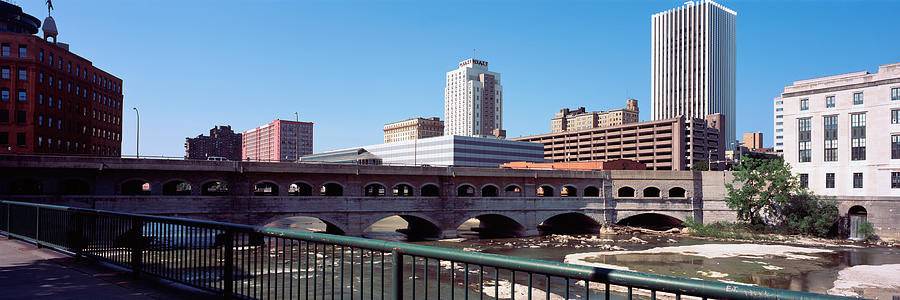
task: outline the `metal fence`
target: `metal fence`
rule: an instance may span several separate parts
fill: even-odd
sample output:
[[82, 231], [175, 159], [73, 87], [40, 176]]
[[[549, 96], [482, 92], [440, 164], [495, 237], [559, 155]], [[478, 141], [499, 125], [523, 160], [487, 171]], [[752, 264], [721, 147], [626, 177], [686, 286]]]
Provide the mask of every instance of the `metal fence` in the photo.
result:
[[7, 201], [0, 201], [0, 230], [11, 237], [67, 251], [124, 267], [141, 276], [150, 275], [220, 294], [227, 298], [268, 299], [563, 299], [657, 298], [672, 299], [690, 298], [747, 299], [847, 299], [842, 297], [681, 278], [544, 261], [378, 240], [214, 222]]

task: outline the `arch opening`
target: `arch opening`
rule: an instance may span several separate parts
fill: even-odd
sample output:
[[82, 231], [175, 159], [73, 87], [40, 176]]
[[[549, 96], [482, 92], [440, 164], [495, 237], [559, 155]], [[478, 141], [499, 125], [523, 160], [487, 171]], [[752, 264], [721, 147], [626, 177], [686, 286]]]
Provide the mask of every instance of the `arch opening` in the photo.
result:
[[522, 196], [522, 188], [516, 185], [510, 185], [505, 188], [505, 193], [507, 197], [511, 196], [518, 197]]
[[644, 213], [628, 217], [617, 222], [616, 224], [626, 226], [639, 227], [654, 230], [666, 230], [674, 228], [681, 228], [683, 221], [671, 216], [655, 213]]
[[323, 185], [322, 185], [320, 189], [320, 196], [342, 196], [343, 194], [343, 188], [340, 184], [334, 183], [327, 183]]
[[491, 185], [487, 185], [481, 188], [482, 196], [483, 197], [498, 197], [499, 195], [498, 188], [495, 186]]
[[201, 187], [201, 194], [209, 196], [218, 196], [227, 195], [229, 190], [228, 184], [224, 182], [220, 181], [213, 181], [205, 183]]
[[395, 215], [378, 220], [366, 228], [363, 233], [364, 237], [384, 240], [403, 241], [411, 241], [436, 240], [441, 238], [442, 231], [438, 226], [428, 220], [417, 216], [409, 215]]
[[121, 195], [151, 195], [151, 186], [149, 182], [142, 180], [130, 180], [122, 184], [121, 191]]
[[335, 224], [328, 222], [319, 218], [308, 216], [289, 216], [291, 217], [286, 217], [275, 220], [263, 225], [265, 227], [269, 227], [287, 229], [303, 231], [333, 234], [340, 235], [344, 235], [345, 231]]
[[577, 190], [578, 189], [573, 186], [563, 186], [561, 190], [560, 196], [563, 197], [577, 197]]
[[431, 197], [435, 197], [440, 196], [438, 186], [437, 186], [433, 184], [427, 184], [421, 188], [421, 196]]
[[593, 186], [589, 186], [584, 189], [583, 194], [584, 197], [599, 197], [600, 195], [599, 189], [596, 187]]
[[385, 187], [382, 185], [377, 183], [373, 183], [365, 186], [364, 191], [364, 196], [374, 197], [379, 196], [385, 196]]
[[553, 197], [554, 195], [553, 187], [552, 187], [548, 185], [543, 185], [537, 188], [537, 196], [540, 197]]
[[296, 182], [298, 183], [294, 183], [289, 186], [288, 195], [291, 196], [312, 196], [312, 187], [308, 184], [301, 182]]
[[600, 224], [585, 214], [575, 212], [560, 214], [549, 218], [538, 225], [538, 231], [541, 235], [556, 234], [588, 234], [600, 232], [601, 224]]
[[43, 193], [43, 185], [38, 181], [33, 179], [27, 178], [22, 178], [14, 181], [9, 184], [9, 190], [11, 194], [20, 195], [37, 195]]
[[414, 196], [414, 192], [413, 187], [407, 184], [398, 184], [393, 187], [392, 191], [392, 195], [395, 197], [409, 197]]
[[864, 207], [859, 205], [856, 205], [851, 207], [848, 211], [849, 225], [850, 233], [849, 238], [855, 240], [861, 240], [866, 239], [865, 233], [860, 230], [860, 226], [866, 222], [867, 222], [867, 211]]
[[633, 188], [629, 187], [625, 186], [627, 187], [622, 187], [618, 189], [617, 193], [617, 197], [634, 197], [635, 195], [635, 191]]
[[659, 189], [655, 187], [648, 187], [643, 190], [643, 197], [652, 198], [656, 198], [660, 197], [660, 189]]
[[163, 186], [163, 195], [191, 195], [191, 184], [187, 182], [179, 180], [175, 180], [167, 182]]
[[674, 187], [669, 190], [669, 198], [685, 198], [686, 196], [686, 190], [680, 187]]
[[458, 187], [457, 192], [457, 196], [462, 197], [471, 197], [475, 196], [475, 188], [470, 185], [466, 184]]
[[474, 217], [462, 223], [457, 229], [457, 236], [464, 236], [482, 238], [506, 238], [523, 236], [525, 227], [515, 220], [506, 216], [498, 214], [486, 214]]
[[90, 194], [91, 189], [90, 184], [82, 180], [78, 179], [68, 179], [60, 182], [59, 189], [59, 194], [70, 195], [85, 195]]
[[252, 190], [254, 196], [279, 196], [279, 190], [278, 185], [272, 182], [261, 182], [254, 185], [253, 192]]

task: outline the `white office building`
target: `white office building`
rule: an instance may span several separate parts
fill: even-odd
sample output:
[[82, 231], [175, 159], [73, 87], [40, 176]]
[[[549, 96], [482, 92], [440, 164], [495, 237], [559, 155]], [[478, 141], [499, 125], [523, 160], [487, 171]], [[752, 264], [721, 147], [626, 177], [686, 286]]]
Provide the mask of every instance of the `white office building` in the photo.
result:
[[879, 66], [878, 73], [873, 74], [865, 71], [798, 81], [784, 88], [784, 93], [774, 100], [774, 137], [776, 153], [781, 154], [804, 183], [816, 194], [845, 198], [849, 196], [860, 196], [870, 201], [879, 196], [900, 196], [900, 63]]
[[460, 62], [458, 69], [447, 72], [445, 92], [445, 118], [444, 136], [456, 135], [460, 136], [505, 138], [505, 133], [502, 129], [502, 104], [503, 94], [499, 73], [488, 71], [488, 62], [479, 60], [473, 58]]
[[652, 15], [651, 35], [651, 120], [668, 119], [683, 115], [693, 118], [703, 118], [708, 115], [718, 113], [724, 115], [725, 121], [723, 132], [726, 149], [733, 151], [735, 138], [735, 92], [736, 12], [712, 1], [688, 1], [682, 6]]
[[444, 166], [487, 167], [495, 168], [502, 164], [515, 161], [540, 162], [548, 162], [544, 158], [544, 145], [539, 143], [506, 140], [504, 139], [469, 137], [459, 136], [442, 136], [428, 138], [365, 146], [360, 147], [381, 158], [384, 164], [392, 164]]

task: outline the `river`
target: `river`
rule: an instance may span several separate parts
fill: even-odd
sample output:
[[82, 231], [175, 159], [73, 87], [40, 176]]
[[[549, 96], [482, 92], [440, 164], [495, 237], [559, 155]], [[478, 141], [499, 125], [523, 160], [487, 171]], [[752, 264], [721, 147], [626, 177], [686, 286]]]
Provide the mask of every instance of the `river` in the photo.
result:
[[[597, 266], [689, 278], [727, 282], [801, 291], [858, 296], [869, 298], [890, 299], [892, 295], [900, 295], [900, 252], [896, 248], [825, 245], [787, 245], [783, 243], [763, 243], [727, 242], [694, 238], [680, 234], [630, 232], [626, 233], [535, 236], [531, 237], [482, 239], [464, 234], [462, 238], [436, 241], [413, 241], [417, 244], [545, 260]], [[406, 242], [406, 236], [394, 230], [405, 227], [405, 221], [396, 216], [377, 223], [367, 230], [365, 237]], [[296, 218], [271, 224], [269, 226], [307, 230], [320, 230], [324, 224], [315, 219]]]

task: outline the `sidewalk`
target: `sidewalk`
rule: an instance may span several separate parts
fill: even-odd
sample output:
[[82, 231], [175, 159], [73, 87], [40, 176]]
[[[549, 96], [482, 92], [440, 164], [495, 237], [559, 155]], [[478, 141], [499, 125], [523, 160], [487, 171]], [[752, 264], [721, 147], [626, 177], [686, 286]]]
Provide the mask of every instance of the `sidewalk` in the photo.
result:
[[46, 248], [42, 249], [22, 241], [8, 239], [0, 234], [0, 299], [174, 299], [221, 299], [209, 293], [154, 278], [133, 279], [130, 273], [114, 267], [84, 259], [78, 259]]

